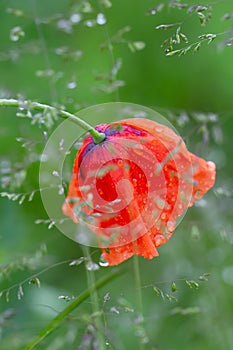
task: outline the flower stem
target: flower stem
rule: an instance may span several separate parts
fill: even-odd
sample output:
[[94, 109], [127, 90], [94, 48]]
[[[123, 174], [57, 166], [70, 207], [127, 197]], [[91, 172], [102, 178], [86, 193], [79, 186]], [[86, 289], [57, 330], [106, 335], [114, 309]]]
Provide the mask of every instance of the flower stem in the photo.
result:
[[0, 99], [0, 106], [14, 107], [26, 109], [30, 109], [45, 112], [43, 111], [49, 110], [54, 112], [59, 116], [62, 118], [69, 119], [90, 133], [95, 143], [97, 144], [101, 142], [105, 139], [105, 134], [97, 131], [96, 129], [86, 122], [75, 115], [61, 109], [45, 104], [44, 104], [37, 102], [32, 102], [27, 100], [23, 101], [22, 101], [15, 99]]
[[60, 313], [44, 328], [40, 331], [33, 340], [22, 349], [25, 350], [30, 350], [35, 349], [38, 344], [39, 344], [49, 335], [57, 328], [58, 328], [62, 321], [74, 310], [89, 297], [90, 297], [93, 292], [94, 291], [98, 290], [111, 281], [119, 276], [123, 273], [123, 269], [118, 269], [112, 270], [112, 268], [108, 275], [106, 275], [98, 280], [94, 284], [89, 287], [83, 292], [73, 301]]
[[[103, 321], [101, 315], [101, 311], [99, 303], [99, 297], [97, 291], [98, 290], [94, 287], [92, 292], [90, 296], [91, 300], [92, 310], [93, 314], [95, 314], [95, 320], [94, 318], [95, 327], [97, 331], [97, 338], [99, 345], [100, 350], [105, 350], [106, 346], [105, 345], [105, 341], [104, 328]], [[95, 286], [96, 281], [95, 280], [95, 271], [93, 270], [87, 270], [87, 275], [88, 287], [93, 286]], [[90, 250], [89, 252], [89, 247], [83, 246], [84, 255], [87, 259], [87, 261], [91, 261]]]
[[[139, 260], [138, 256], [134, 255], [133, 259], [134, 273], [136, 289], [137, 302], [140, 320], [140, 325], [143, 329], [144, 322], [143, 313], [143, 307], [141, 289], [141, 282], [139, 266]], [[140, 338], [139, 343], [139, 350], [144, 350], [144, 344]]]

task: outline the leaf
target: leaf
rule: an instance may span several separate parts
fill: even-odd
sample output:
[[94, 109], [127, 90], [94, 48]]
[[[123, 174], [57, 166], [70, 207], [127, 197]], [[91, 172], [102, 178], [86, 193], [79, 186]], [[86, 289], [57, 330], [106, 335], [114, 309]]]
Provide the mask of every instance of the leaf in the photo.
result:
[[171, 315], [179, 314], [184, 315], [190, 315], [200, 313], [201, 311], [200, 307], [196, 306], [192, 306], [194, 307], [189, 307], [185, 308], [177, 307], [171, 310]]
[[198, 52], [201, 46], [201, 45], [200, 41], [194, 48], [194, 52]]
[[28, 200], [29, 202], [32, 201], [35, 194], [35, 191], [31, 192], [31, 194], [29, 196]]
[[24, 201], [26, 197], [26, 195], [22, 195], [19, 201], [19, 205], [21, 205]]
[[157, 296], [158, 295], [159, 297], [160, 293], [160, 290], [155, 286], [154, 285], [153, 289]]
[[29, 280], [29, 284], [33, 284], [34, 285], [38, 288], [40, 288], [40, 281], [38, 277], [33, 277], [33, 278]]
[[84, 257], [80, 257], [80, 258], [73, 260], [69, 263], [69, 266], [78, 266], [84, 262], [85, 260], [85, 258]]
[[35, 349], [38, 344], [39, 344], [56, 329], [57, 329], [63, 320], [74, 310], [88, 298], [90, 297], [94, 290], [98, 290], [100, 289], [111, 281], [120, 276], [121, 276], [124, 271], [122, 268], [120, 269], [111, 270], [111, 272], [95, 282], [95, 283], [80, 294], [74, 300], [70, 302], [68, 306], [53, 319], [47, 325], [47, 326], [42, 329], [22, 350], [31, 350]]
[[174, 281], [173, 281], [171, 285], [171, 291], [173, 292], [177, 291], [177, 287]]
[[24, 294], [23, 291], [22, 285], [19, 285], [17, 294], [18, 300], [21, 300]]
[[210, 276], [210, 273], [205, 273], [201, 275], [198, 277], [198, 280], [203, 281], [208, 281], [208, 277]]
[[157, 296], [161, 296], [163, 300], [165, 300], [165, 296], [162, 290], [158, 288], [155, 286], [153, 286], [153, 289]]
[[180, 26], [179, 26], [176, 31], [175, 38], [176, 36], [176, 43], [179, 44], [180, 44], [181, 40], [180, 33], [180, 28], [181, 30]]
[[166, 30], [177, 26], [179, 24], [176, 23], [174, 24], [162, 24], [155, 27], [155, 29], [159, 29]]
[[186, 3], [180, 3], [179, 0], [175, 1], [171, 1], [169, 4], [170, 7], [179, 9], [180, 10], [188, 7], [188, 4]]
[[112, 6], [112, 4], [110, 0], [101, 0], [101, 4], [106, 8], [111, 8]]
[[170, 301], [170, 302], [174, 301], [177, 302], [178, 301], [176, 297], [167, 293], [165, 295], [166, 299]]
[[135, 41], [133, 42], [128, 44], [128, 45], [132, 52], [139, 51], [143, 50], [144, 49], [146, 45], [145, 42], [141, 41]]
[[164, 3], [159, 3], [158, 5], [152, 8], [147, 11], [148, 14], [154, 15], [160, 12], [164, 7]]
[[6, 302], [9, 302], [10, 300], [10, 292], [8, 289], [6, 292]]
[[179, 55], [180, 54], [182, 50], [176, 50], [168, 52], [167, 51], [166, 56], [172, 56]]
[[182, 40], [186, 43], [188, 43], [188, 39], [186, 35], [183, 33], [179, 33], [180, 36]]
[[193, 288], [193, 286], [196, 290], [197, 289], [199, 288], [199, 284], [196, 282], [192, 280], [188, 281], [190, 280], [186, 280], [185, 282], [186, 284], [189, 288]]

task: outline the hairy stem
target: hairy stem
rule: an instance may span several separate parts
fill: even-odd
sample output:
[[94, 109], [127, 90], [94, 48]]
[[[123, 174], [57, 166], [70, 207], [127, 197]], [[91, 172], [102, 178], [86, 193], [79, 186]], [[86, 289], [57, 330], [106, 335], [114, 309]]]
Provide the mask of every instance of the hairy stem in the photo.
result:
[[35, 349], [38, 344], [39, 344], [49, 335], [57, 328], [58, 328], [62, 321], [74, 310], [89, 297], [90, 297], [93, 292], [94, 291], [98, 290], [108, 283], [122, 274], [123, 270], [124, 269], [114, 269], [116, 270], [111, 270], [108, 274], [101, 278], [95, 283], [89, 287], [83, 292], [73, 301], [60, 313], [44, 328], [37, 335], [30, 343], [23, 348], [23, 350], [30, 350]]
[[36, 102], [26, 101], [28, 100], [22, 101], [15, 99], [0, 99], [0, 107], [3, 106], [20, 108], [27, 109], [35, 110], [44, 112], [49, 110], [55, 113], [62, 118], [69, 119], [90, 133], [93, 138], [95, 144], [96, 143], [97, 144], [101, 142], [105, 139], [105, 134], [99, 132], [93, 127], [89, 124], [75, 115], [61, 109], [59, 109], [49, 105]]

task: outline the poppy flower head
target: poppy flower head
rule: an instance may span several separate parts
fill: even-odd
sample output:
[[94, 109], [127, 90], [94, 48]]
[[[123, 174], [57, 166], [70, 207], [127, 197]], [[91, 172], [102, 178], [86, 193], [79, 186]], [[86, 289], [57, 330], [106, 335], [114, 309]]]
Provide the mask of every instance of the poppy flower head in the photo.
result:
[[96, 234], [105, 260], [111, 265], [116, 265], [129, 258], [134, 254], [150, 259], [158, 255], [157, 248], [168, 240], [176, 228], [177, 220], [196, 200], [201, 198], [214, 184], [215, 176], [215, 165], [192, 154], [188, 151], [181, 137], [168, 127], [147, 119], [133, 118], [109, 124], [103, 124], [96, 126], [96, 130], [104, 133], [106, 137], [101, 143], [95, 144], [91, 136], [87, 136], [77, 154], [67, 197], [63, 207], [64, 214], [70, 216], [74, 222], [85, 222], [91, 230]]

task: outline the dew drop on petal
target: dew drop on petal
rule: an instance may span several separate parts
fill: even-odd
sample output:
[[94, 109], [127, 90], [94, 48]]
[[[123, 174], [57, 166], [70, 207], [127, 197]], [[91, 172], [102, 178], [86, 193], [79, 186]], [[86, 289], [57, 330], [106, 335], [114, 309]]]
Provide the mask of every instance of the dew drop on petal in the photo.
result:
[[167, 229], [169, 232], [173, 232], [175, 230], [176, 226], [176, 221], [172, 220], [169, 220], [167, 223]]
[[163, 128], [161, 127], [156, 127], [155, 130], [159, 133], [163, 131]]
[[166, 219], [166, 214], [164, 213], [161, 214], [161, 219], [164, 220]]
[[103, 256], [102, 254], [99, 261], [99, 265], [102, 267], [106, 267], [110, 265], [108, 263], [103, 257]]
[[208, 168], [211, 170], [215, 170], [215, 165], [212, 161], [208, 161], [207, 164], [208, 164]]
[[154, 238], [154, 242], [156, 247], [158, 247], [166, 241], [165, 237], [163, 235], [157, 234]]
[[117, 161], [117, 165], [120, 167], [124, 166], [123, 165], [123, 160], [121, 159]]
[[156, 198], [155, 202], [156, 202], [157, 207], [161, 210], [163, 209], [165, 205], [165, 201], [164, 200], [160, 198]]
[[201, 198], [203, 194], [201, 190], [197, 190], [196, 192], [195, 190], [194, 197], [196, 200]]

